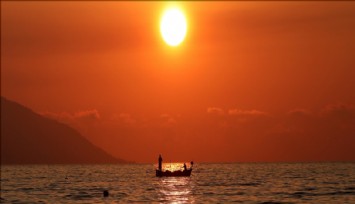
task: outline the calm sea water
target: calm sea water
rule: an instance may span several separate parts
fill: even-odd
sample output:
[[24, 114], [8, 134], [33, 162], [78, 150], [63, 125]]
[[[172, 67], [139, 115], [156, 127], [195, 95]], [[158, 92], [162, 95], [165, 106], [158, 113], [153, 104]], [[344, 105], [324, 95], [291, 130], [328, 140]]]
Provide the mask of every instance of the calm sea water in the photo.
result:
[[[179, 203], [200, 203], [205, 202], [222, 203], [231, 202], [256, 203], [355, 203], [355, 163], [278, 163], [272, 164], [268, 163], [244, 164], [195, 164], [191, 177], [185, 178], [155, 178], [155, 165], [140, 165], [136, 164], [124, 165], [47, 165], [1, 166], [1, 203], [19, 203], [40, 202], [51, 203], [93, 203], [156, 202]], [[109, 190], [109, 197], [103, 197], [103, 190]]]

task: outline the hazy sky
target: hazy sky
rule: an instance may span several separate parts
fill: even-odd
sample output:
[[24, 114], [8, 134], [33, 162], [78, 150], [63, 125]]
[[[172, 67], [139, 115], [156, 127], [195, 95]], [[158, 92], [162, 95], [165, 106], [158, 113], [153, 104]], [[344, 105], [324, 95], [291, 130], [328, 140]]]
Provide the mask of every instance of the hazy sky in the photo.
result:
[[[45, 2], [1, 1], [1, 94], [26, 106], [41, 114], [72, 125], [91, 141], [117, 157], [138, 162], [154, 162], [160, 152], [167, 160], [178, 161], [284, 161], [355, 160], [355, 2], [270, 2], [179, 2], [175, 3], [157, 2], [135, 2], [57, 1]], [[160, 20], [165, 8], [172, 4], [179, 6], [187, 17], [188, 29], [185, 41], [179, 47], [169, 47], [162, 39], [159, 29]]]

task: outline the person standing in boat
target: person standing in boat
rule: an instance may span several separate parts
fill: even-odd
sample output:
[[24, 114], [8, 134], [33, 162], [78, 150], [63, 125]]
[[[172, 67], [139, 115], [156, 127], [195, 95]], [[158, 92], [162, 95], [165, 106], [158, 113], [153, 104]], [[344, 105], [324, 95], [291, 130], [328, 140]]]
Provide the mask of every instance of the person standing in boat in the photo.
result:
[[162, 170], [162, 162], [163, 160], [160, 154], [158, 159], [159, 163], [159, 166], [158, 167], [161, 172]]

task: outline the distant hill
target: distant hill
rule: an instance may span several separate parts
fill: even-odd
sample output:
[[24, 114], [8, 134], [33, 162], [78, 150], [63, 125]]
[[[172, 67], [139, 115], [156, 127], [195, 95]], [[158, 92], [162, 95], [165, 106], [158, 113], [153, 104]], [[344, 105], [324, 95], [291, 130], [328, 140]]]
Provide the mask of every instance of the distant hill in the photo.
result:
[[95, 146], [82, 136], [74, 129], [66, 125], [52, 119], [46, 118], [19, 104], [1, 97], [1, 164], [71, 164], [116, 163], [124, 162], [124, 161], [113, 157], [101, 149]]

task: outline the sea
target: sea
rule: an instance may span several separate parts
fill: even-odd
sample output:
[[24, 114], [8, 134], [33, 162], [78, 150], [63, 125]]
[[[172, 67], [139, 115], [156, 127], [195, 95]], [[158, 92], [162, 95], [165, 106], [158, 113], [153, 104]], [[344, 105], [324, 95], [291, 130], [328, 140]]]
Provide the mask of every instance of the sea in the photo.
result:
[[[191, 177], [180, 177], [158, 178], [155, 175], [156, 164], [131, 164], [109, 165], [7, 165], [1, 166], [1, 203], [134, 203], [138, 202], [157, 203], [229, 203], [233, 202], [240, 203], [355, 203], [355, 163], [240, 163], [220, 164], [194, 163]], [[108, 191], [108, 197], [103, 196], [103, 191]], [[170, 165], [175, 167], [183, 164], [175, 163]], [[165, 168], [169, 168], [170, 164], [165, 164]]]

